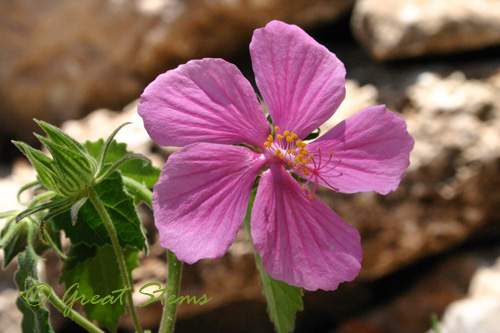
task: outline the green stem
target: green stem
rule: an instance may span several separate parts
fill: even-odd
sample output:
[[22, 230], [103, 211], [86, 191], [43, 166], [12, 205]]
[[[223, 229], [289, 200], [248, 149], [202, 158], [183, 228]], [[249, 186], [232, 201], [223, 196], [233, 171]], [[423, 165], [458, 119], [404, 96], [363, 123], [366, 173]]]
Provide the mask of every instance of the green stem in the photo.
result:
[[127, 293], [127, 297], [129, 308], [130, 314], [133, 320], [135, 328], [138, 333], [142, 333], [143, 332], [138, 320], [135, 310], [132, 297], [132, 287], [131, 283], [130, 278], [127, 272], [125, 260], [118, 238], [116, 230], [102, 202], [95, 191], [93, 187], [90, 187], [88, 193], [89, 193], [89, 197], [105, 226], [110, 236], [113, 247], [117, 258], [122, 279], [123, 283], [128, 289]]
[[49, 297], [49, 301], [62, 313], [66, 315], [71, 319], [88, 331], [92, 333], [103, 333], [105, 332], [94, 325], [88, 320], [72, 309], [68, 309], [67, 305], [58, 298], [53, 289], [47, 289], [43, 288], [43, 293]]
[[122, 175], [122, 179], [127, 190], [131, 195], [139, 197], [142, 200], [151, 207], [152, 207], [152, 193], [147, 187], [133, 179], [129, 177], [125, 176]]
[[168, 302], [170, 294], [175, 296], [173, 297], [178, 297], [179, 295], [182, 270], [183, 263], [179, 261], [173, 252], [167, 250], [168, 271], [167, 284], [167, 292], [164, 301], [163, 313], [158, 333], [170, 333], [174, 331], [176, 317], [177, 307], [177, 302]]

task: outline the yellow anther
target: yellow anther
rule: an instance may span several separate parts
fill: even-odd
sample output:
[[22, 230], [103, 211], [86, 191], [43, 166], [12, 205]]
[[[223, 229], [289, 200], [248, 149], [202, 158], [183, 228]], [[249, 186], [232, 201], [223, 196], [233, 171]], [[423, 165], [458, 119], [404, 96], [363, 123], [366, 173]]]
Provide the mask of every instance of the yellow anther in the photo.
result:
[[302, 151], [302, 155], [303, 153], [304, 155], [308, 153], [309, 151], [310, 150], [303, 149]]
[[314, 195], [310, 194], [308, 195], [309, 199], [313, 199], [316, 197]]
[[291, 154], [291, 149], [288, 149], [287, 152], [289, 154]]
[[282, 134], [287, 137], [291, 134], [290, 133], [289, 130], [287, 130]]
[[276, 155], [281, 156], [282, 153], [281, 152], [278, 148], [275, 152]]
[[309, 157], [308, 156], [307, 161], [311, 161], [312, 159], [313, 158]]
[[300, 162], [302, 165], [306, 165], [307, 160], [305, 159], [301, 159]]
[[278, 133], [277, 137], [280, 141], [283, 137], [283, 135], [279, 134]]
[[292, 142], [295, 140], [290, 136], [288, 136], [287, 139], [288, 142]]
[[303, 190], [305, 190], [305, 186], [303, 185], [301, 186]]
[[297, 146], [301, 148], [305, 148], [306, 146], [306, 144], [301, 140], [297, 140], [297, 143], [296, 141]]
[[297, 166], [297, 170], [300, 171], [301, 169], [300, 165], [298, 168]]
[[308, 176], [306, 175], [310, 175], [309, 174], [308, 170], [304, 168], [304, 169], [303, 171], [304, 175]]
[[271, 147], [271, 142], [267, 141], [264, 143], [264, 146], [268, 148]]
[[272, 135], [269, 135], [268, 137], [268, 141], [272, 142], [274, 139]]
[[293, 133], [291, 133], [292, 140], [293, 139], [295, 139], [299, 136], [297, 134]]
[[279, 127], [277, 126], [274, 127], [275, 132], [277, 132], [279, 129]]
[[329, 156], [333, 156], [334, 154], [335, 153], [331, 152], [330, 151]]
[[287, 164], [290, 165], [291, 165], [291, 161], [289, 160]]

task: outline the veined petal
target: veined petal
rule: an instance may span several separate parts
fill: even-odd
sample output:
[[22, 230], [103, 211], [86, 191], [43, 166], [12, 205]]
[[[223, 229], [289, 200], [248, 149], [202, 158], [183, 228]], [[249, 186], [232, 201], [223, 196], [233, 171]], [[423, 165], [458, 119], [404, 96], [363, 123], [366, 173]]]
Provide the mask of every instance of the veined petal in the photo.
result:
[[[397, 189], [403, 174], [409, 165], [409, 154], [414, 145], [414, 141], [407, 131], [405, 121], [394, 113], [386, 111], [385, 105], [380, 105], [367, 108], [341, 122], [317, 140], [307, 145], [317, 166], [319, 175], [318, 179], [320, 184], [341, 192], [348, 193], [375, 191], [383, 195]], [[334, 152], [332, 156], [328, 156], [330, 152]], [[321, 155], [322, 161], [318, 161]]]
[[272, 164], [270, 168], [262, 174], [252, 212], [251, 223], [251, 231], [256, 250], [261, 255], [264, 269], [275, 279], [284, 281], [289, 284], [311, 290], [321, 289], [326, 290], [335, 290], [341, 282], [353, 280], [358, 274], [360, 270], [362, 257], [362, 250], [360, 242], [360, 236], [357, 230], [347, 224], [330, 208], [324, 203], [317, 199], [309, 199], [306, 193], [292, 177], [279, 164]]
[[342, 62], [324, 46], [318, 43], [299, 27], [276, 21], [272, 21], [263, 28], [255, 30], [250, 47], [252, 62], [258, 88], [268, 108], [274, 124], [285, 130], [296, 133], [301, 140], [333, 115], [344, 98], [345, 94], [345, 68]]
[[161, 245], [174, 252], [180, 260], [191, 264], [203, 258], [217, 258], [222, 256], [233, 242], [244, 219], [252, 186], [260, 169], [266, 162], [261, 155], [246, 147], [204, 143], [197, 143], [186, 146], [170, 156], [161, 173], [153, 192], [153, 204], [155, 224], [159, 231]]
[[153, 140], [161, 145], [170, 146], [183, 146], [191, 143], [202, 142], [233, 144], [249, 144], [261, 147], [266, 140], [270, 132], [270, 126], [266, 119], [253, 88], [236, 66], [221, 59], [214, 59], [207, 58], [199, 60], [193, 60], [159, 76], [147, 87], [141, 97], [138, 107], [138, 112], [144, 119], [145, 127]]

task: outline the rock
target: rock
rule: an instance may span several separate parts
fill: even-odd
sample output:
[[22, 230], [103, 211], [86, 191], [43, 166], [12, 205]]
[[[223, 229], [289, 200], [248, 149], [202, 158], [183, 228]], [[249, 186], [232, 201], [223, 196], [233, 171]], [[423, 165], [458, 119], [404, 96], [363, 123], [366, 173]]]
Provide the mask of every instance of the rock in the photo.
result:
[[356, 2], [351, 22], [354, 35], [375, 59], [385, 60], [432, 54], [455, 52], [487, 47], [500, 44], [500, 3], [495, 0], [472, 1], [462, 0], [386, 0], [382, 1], [372, 0], [360, 0]]
[[[430, 328], [432, 316], [443, 313], [448, 304], [465, 296], [467, 292], [468, 286], [475, 271], [484, 264], [491, 261], [491, 255], [497, 255], [500, 248], [494, 246], [477, 249], [470, 249], [428, 260], [409, 267], [393, 275], [378, 281], [373, 282], [368, 285], [372, 292], [372, 300], [363, 314], [354, 316], [343, 323], [339, 331], [343, 333], [354, 332], [424, 332]], [[354, 329], [362, 326], [364, 330]], [[455, 333], [461, 331], [449, 331]], [[478, 330], [474, 332], [484, 332]]]
[[447, 309], [440, 324], [440, 328], [443, 333], [473, 333], [477, 332], [492, 333], [498, 332], [500, 325], [500, 320], [498, 314], [500, 311], [500, 257], [494, 266], [481, 268], [476, 272], [471, 281], [469, 293], [467, 298], [452, 303]]
[[119, 108], [137, 98], [148, 83], [157, 75], [190, 59], [210, 56], [215, 57], [228, 57], [241, 50], [247, 50], [252, 30], [265, 25], [270, 19], [278, 19], [308, 27], [330, 20], [349, 11], [352, 5], [352, 0], [339, 0], [333, 5], [327, 0], [305, 2], [297, 0], [252, 1], [156, 0], [116, 1], [89, 0], [51, 1], [20, 0], [0, 3], [0, 99], [2, 106], [0, 117], [0, 130], [17, 139], [34, 142], [31, 132], [37, 128], [31, 118], [38, 118], [57, 125], [65, 120], [79, 118], [89, 111], [102, 107]]

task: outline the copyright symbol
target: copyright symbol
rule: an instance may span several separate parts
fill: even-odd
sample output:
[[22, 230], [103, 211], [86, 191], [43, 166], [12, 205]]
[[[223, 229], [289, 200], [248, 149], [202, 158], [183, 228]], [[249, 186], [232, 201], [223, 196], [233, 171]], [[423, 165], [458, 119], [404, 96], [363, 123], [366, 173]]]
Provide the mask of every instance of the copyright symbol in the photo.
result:
[[[23, 291], [22, 296], [27, 303], [32, 306], [42, 305], [48, 300], [51, 295], [52, 291], [50, 285], [41, 282], [34, 285], [30, 288], [24, 292]], [[49, 291], [49, 295], [47, 295], [43, 292], [43, 288], [45, 288]]]

